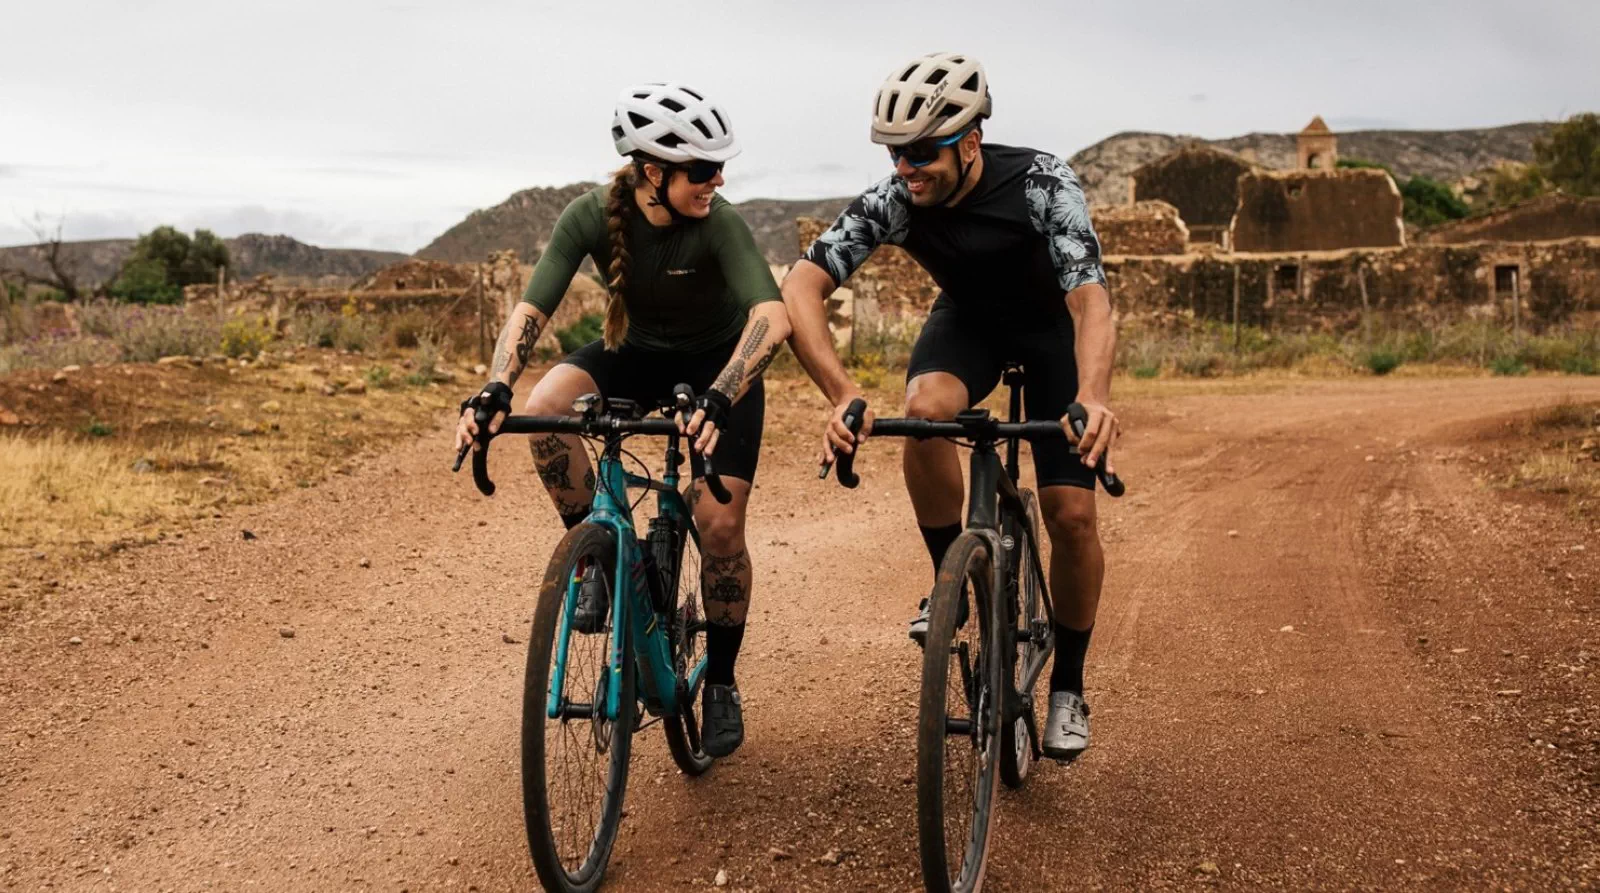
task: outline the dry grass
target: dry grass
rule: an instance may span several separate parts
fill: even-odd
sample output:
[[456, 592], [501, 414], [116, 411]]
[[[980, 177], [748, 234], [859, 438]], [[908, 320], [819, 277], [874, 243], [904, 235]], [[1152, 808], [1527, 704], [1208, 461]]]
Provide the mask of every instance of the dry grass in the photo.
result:
[[[0, 377], [0, 402], [23, 420], [0, 435], [0, 570], [39, 551], [63, 561], [180, 532], [198, 518], [218, 516], [229, 506], [260, 502], [288, 489], [310, 486], [330, 474], [348, 469], [351, 458], [378, 452], [434, 424], [458, 396], [441, 384], [401, 384], [388, 389], [363, 388], [370, 365], [356, 357], [304, 350], [292, 360], [269, 367], [217, 364], [202, 367], [137, 365], [90, 367], [58, 381], [43, 371]], [[388, 359], [402, 373], [415, 359]]]
[[1516, 485], [1548, 493], [1567, 494], [1583, 501], [1600, 497], [1600, 463], [1568, 454], [1539, 453], [1520, 465], [1515, 474], [1514, 481]]
[[1505, 487], [1563, 496], [1569, 509], [1580, 517], [1600, 514], [1600, 404], [1564, 400], [1527, 417], [1511, 429], [1514, 433], [1498, 479]]

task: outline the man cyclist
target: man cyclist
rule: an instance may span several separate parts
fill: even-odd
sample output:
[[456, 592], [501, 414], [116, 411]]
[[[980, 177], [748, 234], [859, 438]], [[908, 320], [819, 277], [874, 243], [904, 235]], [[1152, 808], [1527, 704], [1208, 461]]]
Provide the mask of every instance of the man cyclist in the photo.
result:
[[[842, 420], [846, 406], [861, 393], [835, 353], [824, 301], [882, 243], [897, 244], [919, 262], [941, 288], [909, 360], [905, 415], [944, 421], [988, 397], [1007, 362], [1021, 363], [1027, 376], [1026, 413], [1030, 419], [1060, 418], [1073, 438], [1064, 416], [1069, 403], [1080, 402], [1089, 414], [1077, 457], [1063, 440], [1032, 445], [1043, 518], [1052, 546], [1050, 569], [1058, 647], [1051, 675], [1051, 707], [1041, 747], [1052, 758], [1072, 761], [1089, 744], [1088, 707], [1083, 698], [1083, 668], [1103, 579], [1104, 558], [1097, 532], [1094, 466], [1109, 459], [1121, 425], [1107, 406], [1115, 337], [1099, 246], [1078, 180], [1065, 162], [1049, 153], [983, 142], [982, 124], [992, 110], [986, 75], [978, 61], [959, 53], [925, 55], [899, 67], [877, 91], [871, 140], [887, 146], [896, 172], [858, 196], [794, 266], [782, 285], [796, 357], [835, 407], [824, 438], [823, 462], [831, 461], [834, 451], [850, 452], [870, 434], [871, 417], [854, 440]], [[935, 570], [962, 529], [962, 475], [955, 445], [943, 440], [907, 440], [903, 457], [905, 482]], [[929, 607], [925, 598], [910, 633], [919, 643], [925, 634]]]

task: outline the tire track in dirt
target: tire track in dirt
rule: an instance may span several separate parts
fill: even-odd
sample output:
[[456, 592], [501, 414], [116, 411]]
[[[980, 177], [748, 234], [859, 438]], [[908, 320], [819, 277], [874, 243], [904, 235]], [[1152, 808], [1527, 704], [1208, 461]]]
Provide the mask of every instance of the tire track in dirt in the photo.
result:
[[[443, 431], [318, 489], [239, 514], [228, 525], [93, 567], [31, 620], [0, 632], [6, 716], [0, 729], [0, 883], [18, 889], [533, 889], [523, 838], [516, 747], [521, 672], [532, 594], [557, 533], [516, 448], [496, 450], [501, 495], [484, 502], [464, 479], [443, 474]], [[1270, 395], [1164, 397], [1129, 404], [1137, 426], [1119, 463], [1134, 489], [1125, 502], [1102, 501], [1111, 569], [1089, 673], [1097, 744], [1077, 767], [1044, 766], [1021, 794], [1003, 796], [992, 889], [1190, 886], [1549, 886], [1582, 873], [1553, 830], [1503, 807], [1503, 786], [1530, 784], [1503, 743], [1466, 728], [1408, 646], [1408, 634], [1363, 568], [1362, 518], [1387, 487], [1405, 487], [1403, 447], [1449, 424], [1599, 390], [1590, 380], [1313, 382]], [[653, 729], [637, 741], [628, 810], [607, 890], [652, 890], [708, 882], [721, 867], [739, 890], [918, 888], [913, 791], [916, 657], [903, 626], [929, 576], [890, 443], [869, 446], [859, 492], [814, 481], [812, 400], [775, 400], [750, 529], [758, 585], [741, 676], [747, 706], [748, 744], [701, 781], [681, 780]]]

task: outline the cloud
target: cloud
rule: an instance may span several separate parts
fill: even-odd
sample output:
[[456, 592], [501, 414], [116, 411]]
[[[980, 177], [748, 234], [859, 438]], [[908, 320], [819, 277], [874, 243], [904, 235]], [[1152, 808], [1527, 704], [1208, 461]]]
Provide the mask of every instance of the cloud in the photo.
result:
[[1188, 96], [1188, 98], [1191, 102], [1200, 103], [1206, 102], [1208, 98], [1207, 94], [1203, 93], [1193, 93]]

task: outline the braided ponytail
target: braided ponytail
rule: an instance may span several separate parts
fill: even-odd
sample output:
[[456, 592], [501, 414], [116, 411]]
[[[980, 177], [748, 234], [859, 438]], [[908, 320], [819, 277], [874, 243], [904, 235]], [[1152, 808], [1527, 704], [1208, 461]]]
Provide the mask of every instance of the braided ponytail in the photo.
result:
[[630, 163], [616, 170], [612, 178], [606, 202], [606, 223], [610, 246], [610, 259], [607, 272], [607, 281], [609, 296], [603, 329], [603, 341], [606, 349], [614, 351], [621, 345], [628, 328], [628, 318], [623, 298], [629, 270], [630, 258], [627, 246], [627, 229], [637, 209], [634, 193], [638, 180], [635, 166]]

